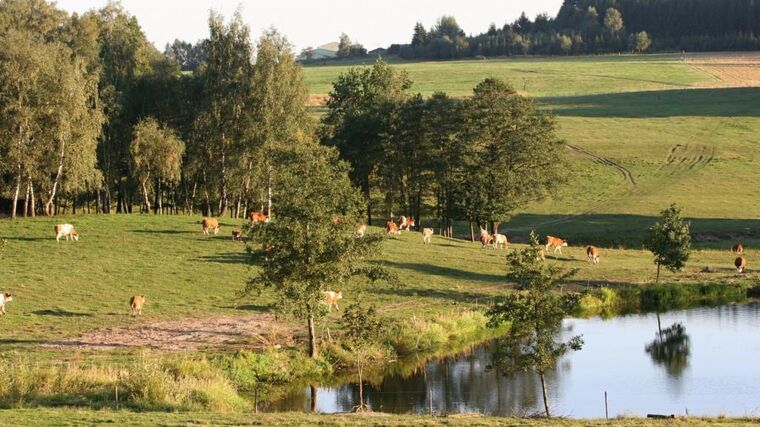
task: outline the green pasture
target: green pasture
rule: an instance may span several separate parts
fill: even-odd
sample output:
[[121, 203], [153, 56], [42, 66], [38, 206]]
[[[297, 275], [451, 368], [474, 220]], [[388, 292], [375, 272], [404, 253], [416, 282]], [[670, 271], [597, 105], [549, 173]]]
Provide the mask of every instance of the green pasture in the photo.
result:
[[[243, 221], [225, 219], [219, 236], [207, 237], [202, 235], [198, 217], [138, 215], [123, 215], [25, 219], [3, 222], [2, 236], [8, 242], [2, 260], [5, 278], [1, 290], [13, 293], [15, 299], [7, 305], [8, 315], [1, 318], [0, 350], [22, 349], [38, 351], [49, 348], [38, 346], [58, 340], [75, 338], [84, 332], [111, 327], [153, 323], [161, 320], [208, 317], [218, 315], [243, 315], [268, 311], [272, 299], [269, 293], [241, 298], [237, 293], [256, 269], [247, 262], [245, 244], [231, 241], [229, 231]], [[430, 318], [490, 304], [494, 296], [510, 288], [504, 280], [506, 250], [482, 249], [478, 243], [435, 237], [432, 245], [424, 245], [420, 233], [406, 232], [397, 238], [389, 238], [372, 260], [397, 272], [405, 285], [397, 289], [384, 284], [370, 285], [359, 281], [342, 285], [344, 306], [359, 297], [376, 306], [381, 314], [393, 319]], [[567, 286], [572, 288], [647, 284], [653, 280], [654, 272], [651, 255], [644, 250], [604, 248], [599, 266], [587, 263], [584, 247], [570, 246], [561, 254], [548, 253], [548, 262], [580, 270]], [[681, 274], [664, 273], [662, 280], [667, 283], [751, 283], [757, 274], [736, 275], [732, 268], [733, 256], [727, 248], [697, 250]], [[70, 220], [81, 233], [81, 241], [56, 243], [53, 234], [53, 223]], [[143, 317], [128, 316], [128, 299], [135, 294], [147, 295]], [[752, 255], [758, 250], [749, 248], [749, 270], [753, 268]], [[700, 273], [708, 265], [719, 269], [714, 273]], [[334, 311], [328, 321], [336, 322], [341, 313]], [[370, 232], [383, 232], [373, 227]]]
[[[516, 89], [534, 96], [564, 96], [694, 87], [715, 82], [715, 77], [682, 62], [679, 55], [654, 55], [640, 56], [611, 56], [551, 58], [531, 58], [521, 57], [479, 60], [410, 62], [392, 61], [394, 66], [406, 70], [414, 85], [411, 90], [428, 96], [437, 91], [443, 91], [455, 96], [468, 96], [476, 84], [486, 78], [495, 77], [512, 82]], [[304, 67], [305, 80], [311, 94], [327, 94], [338, 75], [352, 67], [368, 66], [374, 61], [368, 60], [362, 63], [309, 66]]]

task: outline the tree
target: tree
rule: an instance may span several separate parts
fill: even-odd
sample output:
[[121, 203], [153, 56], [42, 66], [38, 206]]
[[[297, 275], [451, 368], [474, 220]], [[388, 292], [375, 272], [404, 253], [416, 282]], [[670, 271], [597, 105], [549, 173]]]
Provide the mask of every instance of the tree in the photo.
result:
[[454, 17], [449, 15], [442, 15], [436, 22], [430, 32], [433, 37], [441, 38], [446, 37], [451, 40], [454, 40], [458, 37], [464, 37], [465, 33], [461, 28]]
[[303, 49], [302, 50], [300, 56], [301, 60], [306, 61], [311, 61], [315, 55], [316, 51], [312, 46], [309, 46]]
[[[178, 138], [173, 130], [163, 127], [154, 119], [150, 118], [141, 121], [134, 127], [133, 138], [130, 148], [135, 176], [139, 179], [143, 197], [144, 213], [150, 213], [150, 200], [148, 196], [148, 182], [153, 177], [159, 185], [162, 182], [177, 183], [181, 175], [181, 163], [185, 148], [185, 144]], [[156, 213], [160, 207], [156, 205]]]
[[673, 272], [681, 271], [689, 257], [691, 240], [690, 233], [690, 222], [681, 218], [681, 210], [675, 203], [661, 212], [661, 220], [655, 223], [649, 230], [649, 236], [645, 244], [645, 248], [651, 251], [655, 257], [654, 261], [657, 266], [656, 284], [659, 282], [660, 268], [662, 266]]
[[356, 225], [360, 220], [362, 201], [359, 194], [351, 184], [347, 175], [348, 168], [333, 149], [312, 144], [285, 148], [278, 154], [281, 177], [289, 189], [288, 197], [278, 199], [276, 207], [278, 212], [276, 220], [251, 228], [251, 238], [259, 247], [252, 250], [252, 260], [261, 266], [259, 273], [247, 283], [244, 294], [273, 287], [275, 294], [275, 309], [307, 322], [309, 342], [309, 354], [313, 359], [318, 357], [315, 321], [327, 314], [323, 291], [343, 287], [352, 277], [364, 275], [372, 281], [384, 279], [397, 284], [396, 277], [382, 268], [365, 263], [366, 257], [375, 253], [382, 237], [369, 235], [362, 238], [356, 238]]
[[250, 30], [243, 22], [242, 16], [238, 10], [226, 26], [221, 15], [212, 12], [209, 18], [208, 60], [201, 75], [203, 90], [201, 111], [196, 120], [196, 129], [203, 137], [204, 151], [208, 155], [209, 171], [203, 170], [204, 177], [212, 173], [215, 178], [219, 194], [218, 216], [225, 216], [229, 206], [230, 190], [229, 186], [230, 170], [234, 153], [242, 151], [246, 133], [252, 125], [246, 112], [253, 104], [253, 46], [250, 39]]
[[502, 301], [495, 304], [488, 311], [490, 326], [496, 326], [506, 322], [511, 322], [510, 328], [507, 338], [501, 341], [494, 359], [494, 366], [505, 374], [534, 370], [538, 375], [541, 382], [545, 412], [547, 417], [551, 416], [545, 376], [546, 372], [555, 367], [558, 360], [569, 351], [576, 351], [582, 349], [583, 341], [581, 336], [575, 336], [566, 341], [558, 341], [557, 336], [563, 318], [569, 313], [563, 300], [553, 292], [555, 286], [574, 274], [576, 270], [566, 271], [554, 265], [548, 265], [539, 259], [540, 246], [536, 234], [532, 231], [530, 247], [507, 254], [508, 279], [516, 284], [520, 292], [507, 295]]
[[615, 35], [621, 32], [624, 28], [623, 17], [617, 9], [613, 8], [608, 8], [605, 13], [604, 22], [604, 27], [611, 35]]
[[642, 53], [646, 51], [650, 47], [651, 43], [649, 36], [646, 31], [641, 31], [630, 36], [629, 45], [631, 45], [634, 52]]
[[367, 222], [372, 221], [371, 198], [372, 179], [384, 157], [384, 147], [383, 143], [390, 112], [408, 97], [406, 91], [412, 86], [406, 72], [397, 70], [379, 59], [371, 68], [352, 68], [340, 75], [334, 83], [327, 102], [328, 111], [322, 120], [322, 142], [327, 145], [337, 147], [342, 158], [351, 165], [350, 178], [361, 190], [366, 200]]
[[362, 307], [360, 296], [357, 296], [355, 302], [349, 305], [342, 315], [341, 321], [344, 332], [344, 346], [356, 357], [356, 365], [358, 377], [359, 393], [359, 404], [356, 409], [358, 411], [363, 411], [366, 407], [364, 403], [363, 388], [363, 374], [366, 363], [372, 359], [371, 354], [371, 345], [377, 342], [380, 337], [384, 334], [384, 324], [378, 317], [374, 306], [371, 306], [366, 309]]
[[411, 42], [411, 46], [421, 46], [426, 44], [428, 40], [428, 35], [426, 30], [422, 23], [418, 22], [415, 25]]
[[351, 49], [352, 43], [349, 36], [345, 33], [342, 33], [339, 38], [339, 43], [337, 53], [337, 57], [341, 58], [345, 58], [351, 56]]
[[563, 151], [562, 144], [555, 132], [555, 118], [548, 113], [540, 111], [533, 100], [519, 95], [511, 86], [501, 80], [490, 78], [478, 84], [473, 91], [473, 97], [466, 101], [464, 107], [463, 136], [468, 146], [468, 169], [480, 171], [468, 177], [468, 190], [473, 198], [478, 200], [474, 218], [489, 222], [495, 233], [499, 222], [508, 219], [511, 213], [531, 201], [539, 200], [554, 189], [562, 178]]

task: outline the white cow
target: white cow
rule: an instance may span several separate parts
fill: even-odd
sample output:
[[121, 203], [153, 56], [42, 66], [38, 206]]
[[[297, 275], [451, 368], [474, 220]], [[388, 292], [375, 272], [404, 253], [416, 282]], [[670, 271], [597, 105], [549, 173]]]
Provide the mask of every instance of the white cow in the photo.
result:
[[70, 236], [74, 241], [79, 241], [79, 236], [76, 230], [73, 225], [69, 224], [56, 224], [54, 227], [57, 242], [59, 242], [61, 237], [65, 237], [68, 242]]

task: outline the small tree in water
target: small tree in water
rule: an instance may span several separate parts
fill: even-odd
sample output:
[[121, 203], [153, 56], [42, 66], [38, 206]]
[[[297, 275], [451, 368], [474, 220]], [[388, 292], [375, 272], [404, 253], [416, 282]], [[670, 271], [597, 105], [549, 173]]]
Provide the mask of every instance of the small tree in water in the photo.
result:
[[356, 225], [362, 222], [360, 214], [364, 202], [348, 179], [346, 162], [339, 161], [336, 150], [314, 144], [305, 144], [284, 150], [278, 154], [280, 188], [289, 188], [288, 194], [276, 201], [278, 213], [276, 220], [252, 227], [250, 234], [257, 246], [251, 249], [254, 262], [260, 265], [260, 272], [248, 282], [243, 294], [270, 288], [275, 290], [275, 310], [308, 322], [309, 353], [312, 358], [318, 358], [315, 321], [327, 314], [324, 291], [339, 289], [353, 276], [364, 275], [372, 281], [383, 279], [394, 284], [398, 283], [397, 277], [383, 268], [368, 264], [363, 260], [375, 250], [382, 239], [381, 235], [367, 235], [362, 238], [356, 237]]
[[661, 265], [673, 272], [681, 271], [689, 257], [691, 239], [690, 234], [690, 223], [681, 217], [681, 210], [675, 203], [661, 212], [661, 221], [654, 224], [649, 230], [649, 236], [644, 246], [653, 253], [655, 257], [654, 261], [657, 266], [656, 284], [659, 282], [660, 270]]
[[355, 408], [358, 413], [368, 408], [364, 405], [363, 387], [363, 372], [367, 362], [373, 359], [371, 352], [371, 344], [377, 341], [382, 335], [384, 330], [382, 321], [378, 318], [374, 306], [364, 309], [358, 297], [345, 311], [342, 316], [342, 325], [344, 329], [344, 347], [355, 356], [358, 376], [359, 392], [359, 403]]
[[539, 257], [540, 246], [536, 234], [531, 232], [531, 245], [525, 249], [511, 252], [507, 257], [508, 270], [507, 279], [516, 283], [519, 292], [508, 295], [489, 310], [490, 326], [496, 326], [504, 322], [511, 322], [509, 334], [500, 344], [494, 358], [494, 367], [506, 374], [535, 370], [541, 381], [544, 407], [546, 416], [551, 417], [545, 374], [556, 365], [557, 362], [566, 352], [580, 350], [583, 344], [582, 336], [575, 336], [567, 341], [558, 340], [562, 319], [568, 314], [567, 305], [559, 295], [553, 292], [555, 286], [574, 274], [577, 270], [565, 270], [541, 261]]

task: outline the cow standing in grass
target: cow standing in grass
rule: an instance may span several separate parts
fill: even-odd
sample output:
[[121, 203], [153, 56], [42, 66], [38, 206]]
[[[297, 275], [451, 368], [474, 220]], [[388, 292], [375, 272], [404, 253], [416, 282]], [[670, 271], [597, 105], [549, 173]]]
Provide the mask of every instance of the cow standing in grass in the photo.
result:
[[130, 314], [133, 316], [142, 314], [142, 309], [145, 302], [145, 295], [135, 295], [130, 298]]
[[548, 251], [553, 246], [555, 255], [558, 251], [562, 255], [561, 248], [563, 247], [567, 247], [568, 245], [567, 241], [556, 237], [547, 235], [547, 243], [545, 246], [545, 250]]
[[508, 246], [508, 241], [506, 235], [500, 234], [497, 234], [493, 235], [493, 245], [495, 249], [505, 248], [505, 250]]
[[422, 232], [423, 242], [425, 244], [431, 244], [432, 242], [432, 235], [434, 234], [434, 230], [431, 228], [423, 228]]
[[401, 234], [401, 230], [399, 228], [397, 224], [396, 224], [391, 220], [389, 220], [386, 224], [386, 231], [388, 235], [399, 235]]
[[202, 224], [203, 234], [207, 236], [209, 235], [209, 230], [213, 230], [214, 235], [218, 234], [220, 226], [218, 220], [214, 218], [203, 218], [201, 224]]
[[737, 273], [742, 273], [746, 272], [747, 261], [745, 257], [737, 257], [735, 260], [734, 264], [737, 269]]
[[492, 246], [494, 242], [494, 238], [485, 228], [484, 230], [481, 226], [480, 231], [480, 236], [481, 248], [485, 248], [487, 246]]
[[594, 246], [588, 246], [587, 249], [587, 256], [590, 263], [597, 264], [600, 262], [600, 252], [598, 248]]
[[57, 224], [53, 227], [56, 234], [56, 241], [59, 242], [61, 237], [66, 237], [67, 242], [71, 236], [72, 241], [79, 241], [79, 235], [77, 231], [72, 224]]
[[13, 300], [11, 293], [6, 292], [4, 293], [0, 293], [0, 315], [5, 315], [6, 313], [5, 308], [5, 304]]
[[737, 244], [732, 247], [732, 253], [738, 254], [742, 254], [744, 253], [744, 249], [742, 245], [741, 244]]
[[413, 218], [404, 216], [399, 217], [399, 229], [400, 231], [404, 230], [408, 231], [412, 228], [415, 227], [415, 222]]

